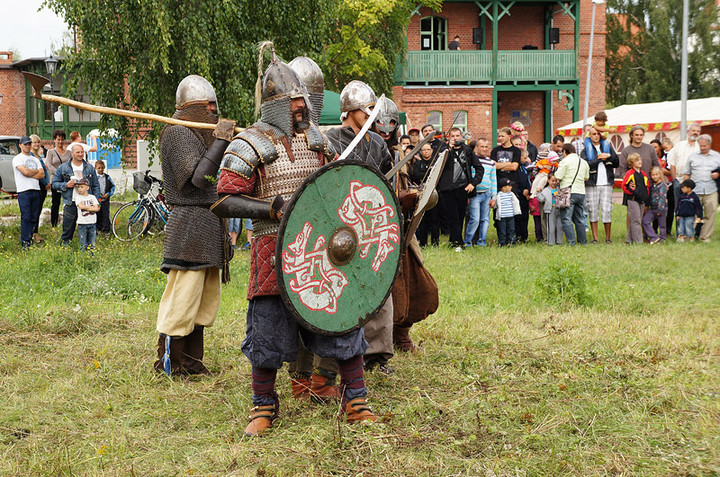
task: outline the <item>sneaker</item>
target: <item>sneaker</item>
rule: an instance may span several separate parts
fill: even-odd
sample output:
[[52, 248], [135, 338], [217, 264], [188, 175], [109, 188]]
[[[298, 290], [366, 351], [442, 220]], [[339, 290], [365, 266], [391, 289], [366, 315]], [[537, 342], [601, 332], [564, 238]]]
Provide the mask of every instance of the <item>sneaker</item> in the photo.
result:
[[378, 365], [378, 371], [383, 374], [388, 375], [388, 376], [394, 374], [394, 369], [391, 367], [386, 363], [382, 363]]
[[463, 252], [463, 248], [460, 246], [459, 246], [454, 249], [455, 252]]
[[247, 242], [241, 247], [241, 250], [246, 251], [250, 250], [250, 244], [251, 243]]

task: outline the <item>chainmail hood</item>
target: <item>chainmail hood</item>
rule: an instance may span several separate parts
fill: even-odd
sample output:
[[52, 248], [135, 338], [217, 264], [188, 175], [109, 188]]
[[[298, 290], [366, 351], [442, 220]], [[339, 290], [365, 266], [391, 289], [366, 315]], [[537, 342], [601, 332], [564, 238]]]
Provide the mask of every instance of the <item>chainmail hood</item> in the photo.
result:
[[[217, 124], [218, 120], [217, 114], [208, 112], [205, 104], [187, 105], [183, 110], [176, 110], [172, 117], [174, 118], [188, 121], [212, 124]], [[206, 147], [210, 147], [214, 141], [213, 133], [213, 129], [203, 129], [189, 128], [205, 145]]]

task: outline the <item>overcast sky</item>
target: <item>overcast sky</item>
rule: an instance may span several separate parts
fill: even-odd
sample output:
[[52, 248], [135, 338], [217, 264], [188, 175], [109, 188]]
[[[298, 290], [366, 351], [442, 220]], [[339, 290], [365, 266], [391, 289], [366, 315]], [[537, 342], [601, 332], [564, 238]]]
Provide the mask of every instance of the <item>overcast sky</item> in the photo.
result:
[[12, 50], [18, 52], [22, 60], [33, 57], [44, 57], [50, 54], [52, 45], [61, 46], [64, 32], [68, 30], [63, 20], [45, 7], [39, 13], [38, 11], [44, 0], [0, 0], [0, 11], [5, 12], [5, 19], [0, 30], [0, 51]]

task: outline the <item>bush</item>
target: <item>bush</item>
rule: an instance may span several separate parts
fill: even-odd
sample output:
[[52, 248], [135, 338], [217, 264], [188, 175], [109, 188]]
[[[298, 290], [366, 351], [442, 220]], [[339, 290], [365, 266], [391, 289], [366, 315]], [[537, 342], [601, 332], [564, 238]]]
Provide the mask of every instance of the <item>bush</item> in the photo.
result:
[[543, 297], [550, 303], [562, 306], [592, 306], [592, 298], [589, 291], [590, 289], [587, 278], [589, 274], [578, 265], [562, 258], [555, 257], [548, 264], [544, 271], [541, 272], [536, 281], [536, 286], [539, 291], [539, 295]]

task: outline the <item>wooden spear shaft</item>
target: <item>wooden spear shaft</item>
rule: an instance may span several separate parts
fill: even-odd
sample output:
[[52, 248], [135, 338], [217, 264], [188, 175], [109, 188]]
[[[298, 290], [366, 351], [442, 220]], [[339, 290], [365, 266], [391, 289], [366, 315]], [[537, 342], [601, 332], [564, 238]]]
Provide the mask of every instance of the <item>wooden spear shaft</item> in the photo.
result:
[[[106, 114], [158, 122], [174, 125], [179, 125], [191, 128], [214, 130], [216, 126], [215, 124], [203, 123], [188, 121], [147, 113], [94, 105], [54, 95], [46, 95], [41, 92], [42, 88], [49, 80], [41, 76], [30, 73], [24, 72], [24, 75], [32, 85], [34, 90], [33, 96], [38, 99], [61, 104], [78, 109]], [[235, 126], [235, 133], [241, 132], [245, 129]]]

